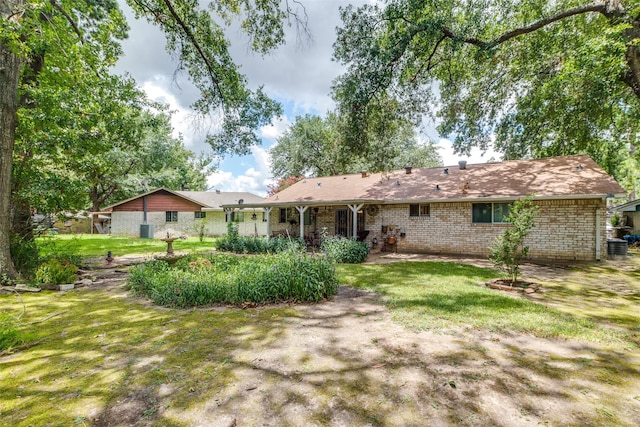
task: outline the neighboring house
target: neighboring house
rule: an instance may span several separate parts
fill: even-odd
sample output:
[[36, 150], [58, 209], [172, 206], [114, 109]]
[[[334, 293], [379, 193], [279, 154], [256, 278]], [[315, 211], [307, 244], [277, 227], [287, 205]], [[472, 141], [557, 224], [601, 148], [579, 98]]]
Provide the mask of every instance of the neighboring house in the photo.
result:
[[165, 237], [169, 233], [176, 236], [185, 235], [197, 235], [197, 224], [201, 221], [205, 221], [205, 236], [218, 236], [227, 233], [227, 221], [237, 222], [240, 235], [253, 235], [264, 236], [266, 232], [266, 219], [261, 208], [229, 210], [225, 212], [221, 205], [226, 204], [242, 205], [242, 203], [250, 203], [254, 204], [262, 202], [263, 198], [247, 192], [216, 192], [174, 191], [164, 188], [160, 188], [118, 203], [108, 207], [102, 210], [111, 212], [111, 235], [141, 236], [141, 229], [140, 225], [145, 223], [145, 208], [146, 210], [146, 224], [152, 225], [154, 237]]
[[[606, 203], [608, 198], [625, 196], [624, 189], [587, 155], [468, 165], [463, 162], [458, 166], [412, 169], [371, 174], [366, 173], [305, 179], [258, 203], [245, 204], [244, 208], [263, 208], [269, 213], [267, 231], [271, 236], [287, 232], [304, 236], [310, 242], [316, 241], [322, 231], [329, 235], [358, 236], [371, 244], [373, 250], [382, 248], [410, 252], [457, 254], [487, 256], [491, 242], [509, 226], [504, 220], [514, 200], [533, 194], [540, 210], [535, 227], [526, 242], [530, 249], [529, 255], [531, 259], [598, 260], [606, 256]], [[397, 247], [387, 247], [389, 236], [397, 242]], [[227, 204], [225, 208], [240, 208], [235, 204]], [[301, 214], [305, 220], [300, 223]]]

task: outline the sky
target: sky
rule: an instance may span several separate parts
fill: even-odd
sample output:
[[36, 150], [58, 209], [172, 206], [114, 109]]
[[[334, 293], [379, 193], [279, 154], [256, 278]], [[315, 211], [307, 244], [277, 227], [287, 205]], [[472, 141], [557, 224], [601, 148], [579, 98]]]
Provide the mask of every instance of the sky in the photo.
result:
[[[268, 150], [295, 120], [296, 116], [307, 114], [323, 115], [335, 107], [330, 95], [331, 83], [343, 70], [341, 65], [332, 60], [333, 44], [335, 37], [335, 28], [340, 25], [339, 7], [351, 4], [358, 5], [372, 0], [303, 0], [311, 32], [312, 40], [300, 40], [294, 28], [287, 30], [287, 43], [266, 56], [251, 52], [247, 46], [248, 38], [236, 30], [229, 30], [228, 35], [231, 40], [231, 54], [253, 90], [261, 85], [269, 96], [282, 104], [284, 115], [260, 129], [259, 134], [262, 144], [253, 148], [250, 156], [228, 156], [221, 161], [216, 171], [208, 177], [208, 188], [226, 191], [245, 191], [264, 196], [268, 185], [274, 182], [270, 170]], [[165, 51], [165, 36], [160, 30], [143, 20], [136, 20], [124, 0], [119, 0], [130, 26], [129, 38], [122, 43], [124, 54], [116, 66], [116, 73], [129, 73], [151, 99], [167, 103], [173, 112], [172, 123], [176, 136], [181, 135], [187, 148], [197, 153], [210, 151], [210, 147], [204, 141], [206, 125], [194, 119], [194, 115], [189, 107], [198, 97], [197, 89], [191, 84], [185, 74], [176, 74], [177, 62]], [[461, 156], [454, 154], [450, 140], [440, 137], [433, 127], [427, 126], [420, 138], [430, 139], [437, 143], [444, 165], [454, 165], [463, 158], [470, 163], [482, 163], [492, 158], [499, 159], [500, 155], [491, 151], [484, 154], [477, 149], [472, 150], [471, 156]]]

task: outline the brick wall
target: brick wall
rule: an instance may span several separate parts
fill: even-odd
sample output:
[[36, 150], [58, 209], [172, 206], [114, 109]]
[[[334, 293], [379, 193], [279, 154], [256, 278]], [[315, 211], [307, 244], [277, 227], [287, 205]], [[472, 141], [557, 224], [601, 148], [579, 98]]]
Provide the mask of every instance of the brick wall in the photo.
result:
[[[374, 237], [380, 242], [372, 251], [379, 250], [384, 238], [392, 234], [398, 236], [398, 250], [406, 252], [474, 255], [483, 257], [489, 254], [488, 246], [503, 232], [508, 224], [472, 224], [472, 202], [457, 202], [455, 203], [431, 203], [429, 217], [409, 217], [409, 204], [381, 205], [377, 215], [365, 215], [365, 229], [370, 231], [366, 241], [371, 242]], [[536, 219], [536, 225], [525, 243], [530, 247], [529, 258], [541, 260], [596, 260], [596, 232], [600, 233], [600, 259], [606, 259], [605, 203], [599, 199], [585, 199], [583, 200], [548, 200], [535, 202], [540, 208], [540, 212]], [[335, 207], [320, 207], [317, 220], [317, 231], [325, 227], [330, 235], [334, 234], [335, 226]], [[278, 223], [278, 208], [273, 208], [271, 215], [271, 231], [276, 233], [293, 228], [297, 235], [299, 227]], [[313, 230], [313, 225], [307, 225], [305, 229], [305, 235]], [[382, 233], [382, 225], [388, 226], [387, 234]], [[599, 210], [599, 224], [596, 224], [596, 210]], [[393, 225], [394, 231], [388, 230]]]
[[[186, 234], [190, 236], [197, 236], [196, 223], [200, 219], [195, 219], [194, 212], [178, 212], [178, 222], [166, 222], [166, 216], [165, 212], [147, 212], [147, 223], [154, 225], [154, 238], [160, 238], [165, 237], [168, 231], [172, 234], [177, 235]], [[115, 236], [126, 236], [139, 237], [139, 229], [143, 216], [142, 212], [112, 212], [111, 234]], [[220, 236], [227, 233], [227, 229], [224, 212], [206, 212], [206, 229], [205, 234], [208, 236]], [[266, 222], [261, 221], [261, 215], [258, 215], [258, 219], [255, 221], [251, 219], [251, 215], [247, 215], [244, 222], [238, 222], [240, 236], [252, 236], [256, 231], [259, 236], [266, 236]]]

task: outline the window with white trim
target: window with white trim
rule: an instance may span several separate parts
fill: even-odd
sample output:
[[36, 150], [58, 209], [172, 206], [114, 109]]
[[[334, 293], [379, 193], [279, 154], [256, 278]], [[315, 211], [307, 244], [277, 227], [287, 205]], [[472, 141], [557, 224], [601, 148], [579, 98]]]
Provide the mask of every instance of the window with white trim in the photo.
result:
[[197, 219], [201, 219], [206, 218], [206, 212], [202, 211], [195, 211], [194, 214], [194, 218]]

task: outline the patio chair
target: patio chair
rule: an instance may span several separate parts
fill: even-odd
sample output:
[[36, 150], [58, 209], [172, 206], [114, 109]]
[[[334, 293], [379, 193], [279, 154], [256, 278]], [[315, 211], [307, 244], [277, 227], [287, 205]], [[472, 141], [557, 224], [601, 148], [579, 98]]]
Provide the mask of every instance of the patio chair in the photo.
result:
[[386, 238], [385, 237], [383, 244], [383, 246], [381, 250], [383, 252], [388, 252], [386, 251], [398, 253], [397, 252], [397, 238], [394, 236], [390, 236]]

